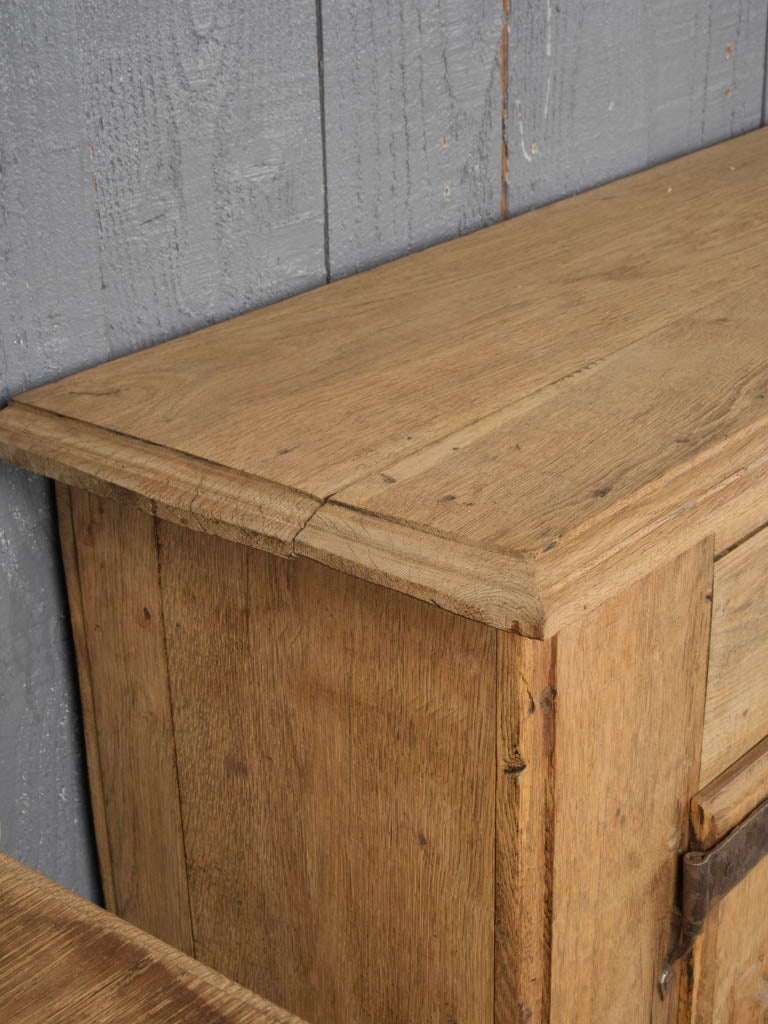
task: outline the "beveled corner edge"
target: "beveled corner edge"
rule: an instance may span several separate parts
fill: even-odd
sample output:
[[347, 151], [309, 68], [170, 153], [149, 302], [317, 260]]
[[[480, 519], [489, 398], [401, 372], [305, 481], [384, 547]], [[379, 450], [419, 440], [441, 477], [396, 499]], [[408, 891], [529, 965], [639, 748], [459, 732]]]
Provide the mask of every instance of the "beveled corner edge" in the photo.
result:
[[549, 638], [629, 585], [710, 535], [714, 536], [714, 553], [719, 555], [766, 525], [768, 502], [768, 418], [731, 437], [669, 477], [658, 480], [543, 551], [501, 550], [430, 533], [413, 524], [396, 522], [331, 498], [319, 497], [170, 448], [48, 411], [32, 404], [13, 400], [0, 414], [0, 458], [69, 485], [126, 503], [178, 525], [286, 557], [305, 557], [364, 580], [396, 590], [494, 628], [538, 639]]
[[503, 553], [469, 545], [456, 540], [430, 534], [413, 527], [394, 522], [330, 500], [314, 513], [297, 535], [294, 546], [295, 553], [368, 581], [391, 588], [436, 605], [461, 616], [480, 621], [492, 627], [536, 638], [543, 637], [544, 613], [530, 559], [516, 553]]
[[34, 405], [12, 401], [0, 414], [0, 458], [22, 468], [87, 491], [122, 502], [192, 530], [215, 535], [286, 557], [293, 556], [293, 540], [300, 528], [320, 505], [319, 499], [162, 446], [44, 410]]

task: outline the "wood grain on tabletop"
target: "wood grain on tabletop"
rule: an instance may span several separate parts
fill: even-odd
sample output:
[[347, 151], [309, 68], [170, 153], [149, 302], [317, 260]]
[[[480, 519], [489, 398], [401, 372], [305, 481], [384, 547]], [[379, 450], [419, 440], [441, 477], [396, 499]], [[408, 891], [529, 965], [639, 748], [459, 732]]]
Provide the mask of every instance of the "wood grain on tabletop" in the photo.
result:
[[765, 254], [764, 210], [768, 187], [759, 171], [768, 153], [768, 131], [752, 134], [294, 298], [27, 393], [21, 401], [283, 483], [320, 499], [500, 410], [513, 408], [520, 400], [751, 282], [762, 283]]
[[705, 786], [768, 734], [768, 707], [765, 700], [765, 692], [768, 681], [768, 604], [766, 597], [768, 566], [768, 531], [762, 531], [719, 559], [715, 565], [711, 649], [700, 785]]
[[692, 828], [698, 848], [707, 850], [713, 846], [762, 802], [768, 798], [768, 738], [765, 738], [714, 779], [693, 797], [691, 808]]
[[68, 580], [79, 668], [87, 668], [81, 681], [99, 857], [107, 883], [104, 891], [111, 911], [185, 952], [194, 953], [174, 749], [156, 537], [156, 519], [132, 507], [72, 488], [68, 495], [59, 487], [63, 515], [61, 534], [67, 565], [76, 567], [76, 575]]
[[[52, 442], [13, 435], [20, 404], [32, 415], [54, 414], [101, 427], [115, 445], [149, 442], [153, 457], [179, 459], [182, 452], [234, 472], [234, 489], [265, 480], [279, 491], [262, 520], [258, 508], [237, 538], [266, 548], [292, 547], [282, 497], [296, 501], [294, 551], [488, 622], [535, 636], [548, 635], [708, 534], [757, 528], [768, 487], [768, 469], [760, 454], [732, 469], [750, 444], [762, 453], [766, 441], [768, 372], [762, 345], [765, 200], [768, 188], [759, 170], [768, 149], [768, 131], [757, 132], [503, 224], [27, 394], [0, 419], [0, 442], [4, 456], [30, 465]], [[196, 462], [187, 482], [176, 468], [172, 518], [185, 522], [185, 508], [208, 505], [201, 529], [235, 535]], [[493, 582], [487, 595], [468, 566], [473, 554], [500, 565], [501, 595]], [[70, 458], [61, 449], [48, 470], [64, 477], [89, 457], [81, 446]], [[412, 560], [415, 548], [423, 547], [430, 577], [423, 584]], [[126, 474], [128, 491], [143, 488], [133, 469]], [[76, 481], [95, 488], [93, 465]]]
[[493, 1010], [493, 902], [495, 742], [495, 631], [483, 625], [303, 559], [291, 561], [159, 521], [161, 569], [181, 801], [196, 953], [206, 963], [318, 1024], [357, 1019], [488, 1022]]
[[146, 933], [64, 889], [7, 856], [0, 854], [0, 1010], [4, 1020], [18, 1024], [182, 1024], [300, 1024], [298, 1019]]

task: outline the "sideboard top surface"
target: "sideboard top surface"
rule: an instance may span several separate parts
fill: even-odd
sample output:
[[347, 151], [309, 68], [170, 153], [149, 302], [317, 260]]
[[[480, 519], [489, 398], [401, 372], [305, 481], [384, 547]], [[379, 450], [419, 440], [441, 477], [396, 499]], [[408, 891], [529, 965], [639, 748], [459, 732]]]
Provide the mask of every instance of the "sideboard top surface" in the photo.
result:
[[768, 364], [766, 272], [768, 265], [768, 135], [766, 128], [472, 234], [28, 392], [0, 413], [0, 456], [66, 482], [130, 501], [173, 521], [287, 555], [301, 554], [505, 629], [544, 636], [708, 533], [721, 550], [762, 525], [761, 501], [768, 493]]

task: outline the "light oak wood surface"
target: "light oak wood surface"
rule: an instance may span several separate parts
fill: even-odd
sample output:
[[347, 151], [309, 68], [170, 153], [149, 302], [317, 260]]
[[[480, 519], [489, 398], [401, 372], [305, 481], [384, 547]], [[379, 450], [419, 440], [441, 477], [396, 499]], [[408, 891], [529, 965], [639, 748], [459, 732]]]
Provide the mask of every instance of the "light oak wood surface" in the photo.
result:
[[711, 606], [707, 600], [712, 578], [712, 542], [704, 542], [615, 597], [557, 637], [556, 752], [554, 778], [551, 1024], [665, 1024], [674, 1018], [675, 990], [661, 1001], [656, 981], [670, 946], [670, 919], [675, 897], [679, 856], [688, 846], [688, 805], [697, 785]]
[[[193, 944], [196, 957], [317, 1024], [347, 1020], [403, 1020], [487, 1024], [493, 1012], [496, 631], [487, 626], [303, 559], [289, 560], [178, 526], [111, 500], [73, 491], [76, 554], [86, 603], [86, 630], [75, 639], [88, 654], [95, 700], [86, 711], [100, 751], [101, 777], [92, 776], [106, 806], [106, 852], [120, 913], [136, 923]], [[164, 629], [164, 642], [154, 649], [154, 625]]]
[[557, 641], [537, 642], [512, 634], [497, 632], [497, 719], [495, 969], [495, 1024], [519, 1024], [520, 1020], [550, 1021], [552, 962], [552, 935], [555, 786], [557, 670]]
[[768, 798], [768, 737], [766, 737], [693, 797], [691, 808], [692, 826], [697, 845], [701, 849], [710, 849], [755, 808], [759, 803]]
[[[100, 863], [106, 879], [105, 894], [108, 909], [187, 953], [194, 954], [191, 926], [165, 648], [166, 642], [157, 553], [156, 520], [132, 507], [60, 485], [57, 490], [62, 547], [69, 567], [68, 584], [80, 670], [87, 668], [81, 684], [85, 699], [84, 714]], [[152, 871], [144, 876], [143, 865], [152, 864]]]
[[[761, 171], [768, 153], [768, 131], [762, 130], [393, 263], [28, 393], [0, 415], [0, 455], [78, 486], [125, 498], [171, 521], [284, 554], [298, 553], [506, 630], [546, 637], [713, 532], [720, 552], [765, 523], [768, 367], [763, 352], [766, 180]], [[418, 549], [425, 572], [413, 564]]]
[[691, 998], [681, 1011], [681, 1024], [765, 1024], [768, 1013], [768, 921], [765, 910], [766, 893], [768, 889], [768, 859], [763, 859], [715, 908], [707, 922], [705, 933], [698, 941], [691, 970], [692, 980]]
[[151, 936], [91, 904], [8, 857], [0, 853], [0, 1017], [9, 1024], [247, 1024], [302, 1024], [298, 1019]]
[[[768, 890], [768, 858], [763, 858], [709, 913], [702, 936], [697, 940], [685, 974], [689, 992], [680, 1007], [680, 1024], [763, 1024], [768, 1016], [768, 920], [766, 916], [766, 894]], [[695, 795], [691, 803], [691, 831], [694, 849], [710, 850], [762, 802], [768, 798], [768, 741], [767, 737]]]
[[718, 776], [768, 734], [768, 582], [768, 529], [750, 538], [723, 557], [715, 564], [711, 650], [700, 784], [704, 786]]
[[196, 950], [200, 959], [317, 1024], [368, 1020], [487, 1024], [493, 1008], [493, 792], [495, 735], [495, 633], [488, 627], [302, 559], [292, 562], [161, 522], [157, 524], [182, 812]]

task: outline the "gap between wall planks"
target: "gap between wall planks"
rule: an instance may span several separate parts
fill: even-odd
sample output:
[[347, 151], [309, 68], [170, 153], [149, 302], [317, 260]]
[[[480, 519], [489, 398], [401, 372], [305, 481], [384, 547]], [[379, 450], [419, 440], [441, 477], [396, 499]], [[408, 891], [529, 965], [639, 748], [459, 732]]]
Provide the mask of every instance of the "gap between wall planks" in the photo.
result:
[[[592, 1024], [596, 1021], [671, 1022], [676, 1011], [676, 989], [663, 1002], [658, 999], [657, 978], [672, 939], [670, 929], [679, 855], [688, 845], [688, 804], [697, 787], [706, 684], [713, 550], [710, 538], [633, 585], [544, 643], [499, 632], [499, 738], [497, 800], [497, 862], [528, 888], [497, 887], [496, 1024], [516, 1024], [520, 1020], [550, 1020], [552, 1024]], [[510, 789], [517, 799], [517, 814], [510, 808]], [[541, 933], [551, 938], [551, 947], [542, 942]]]

